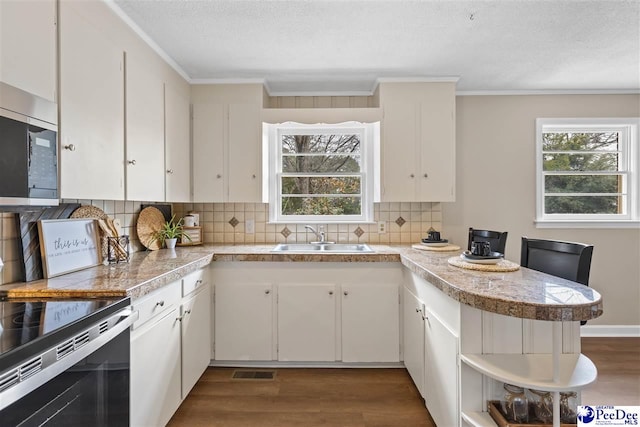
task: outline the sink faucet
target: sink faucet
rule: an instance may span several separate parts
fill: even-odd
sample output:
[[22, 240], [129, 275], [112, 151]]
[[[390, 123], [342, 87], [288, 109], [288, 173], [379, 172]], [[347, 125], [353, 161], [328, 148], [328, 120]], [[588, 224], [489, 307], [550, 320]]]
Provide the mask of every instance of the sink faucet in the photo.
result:
[[309, 225], [305, 225], [305, 229], [307, 229], [314, 233], [318, 240], [319, 241], [313, 242], [310, 243], [323, 244], [330, 244], [334, 242], [329, 242], [325, 240], [325, 235], [324, 228], [321, 224], [318, 228], [320, 230], [318, 231], [313, 227]]

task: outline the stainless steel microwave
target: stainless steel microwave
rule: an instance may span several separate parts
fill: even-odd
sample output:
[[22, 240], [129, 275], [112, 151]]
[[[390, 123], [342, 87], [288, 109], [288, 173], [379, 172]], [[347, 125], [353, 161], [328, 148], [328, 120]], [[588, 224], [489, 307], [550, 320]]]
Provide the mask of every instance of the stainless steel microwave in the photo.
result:
[[57, 104], [28, 93], [0, 81], [0, 205], [58, 205], [59, 198], [57, 126]]

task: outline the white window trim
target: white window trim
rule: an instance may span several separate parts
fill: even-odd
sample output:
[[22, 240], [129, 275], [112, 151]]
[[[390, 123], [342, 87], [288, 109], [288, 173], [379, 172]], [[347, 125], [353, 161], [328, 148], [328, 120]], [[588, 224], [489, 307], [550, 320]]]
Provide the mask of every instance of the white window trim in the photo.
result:
[[[335, 224], [358, 223], [373, 223], [374, 217], [373, 204], [380, 201], [380, 123], [362, 123], [353, 121], [336, 124], [327, 124], [323, 123], [307, 124], [288, 122], [272, 124], [263, 122], [263, 202], [269, 204], [269, 223], [307, 224], [312, 223]], [[328, 133], [332, 130], [348, 131], [360, 134], [363, 138], [360, 148], [361, 161], [362, 191], [361, 205], [362, 209], [362, 215], [280, 215], [280, 183], [279, 176], [282, 166], [282, 161], [279, 142], [282, 134], [287, 132], [308, 133]]]
[[[637, 228], [640, 224], [640, 133], [640, 118], [537, 118], [536, 123], [536, 214], [535, 224], [537, 228]], [[543, 127], [546, 132], [551, 129], [567, 131], [576, 130], [623, 130], [627, 135], [625, 143], [629, 145], [625, 148], [628, 176], [629, 190], [625, 214], [615, 215], [546, 214], [544, 212], [544, 179], [542, 153], [542, 142]]]

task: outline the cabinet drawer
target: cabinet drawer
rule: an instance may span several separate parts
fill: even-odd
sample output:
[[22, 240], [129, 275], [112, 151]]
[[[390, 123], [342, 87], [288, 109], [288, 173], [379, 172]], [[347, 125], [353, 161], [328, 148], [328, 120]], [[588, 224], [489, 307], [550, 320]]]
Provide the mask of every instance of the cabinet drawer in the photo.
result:
[[182, 280], [182, 296], [186, 296], [198, 289], [204, 284], [208, 283], [207, 272], [209, 271], [206, 269], [200, 269], [185, 276]]
[[153, 292], [150, 294], [139, 299], [133, 301], [133, 309], [139, 312], [139, 318], [132, 326], [132, 330], [141, 326], [146, 322], [155, 316], [177, 305], [181, 296], [180, 282], [174, 282]]

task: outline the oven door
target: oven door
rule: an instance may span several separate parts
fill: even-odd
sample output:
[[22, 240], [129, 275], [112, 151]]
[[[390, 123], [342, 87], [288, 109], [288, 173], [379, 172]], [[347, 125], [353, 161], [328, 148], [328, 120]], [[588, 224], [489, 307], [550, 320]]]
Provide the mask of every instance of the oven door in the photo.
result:
[[[121, 323], [105, 343], [97, 348], [90, 343], [73, 352], [71, 356], [61, 359], [64, 361], [74, 359], [61, 369], [57, 367], [63, 364], [58, 362], [26, 379], [23, 383], [31, 389], [25, 394], [20, 393], [17, 399], [0, 411], [0, 425], [4, 426], [104, 426], [129, 426], [130, 352], [130, 325], [134, 318], [127, 321]], [[14, 399], [14, 396], [6, 396], [6, 390], [4, 399]]]

